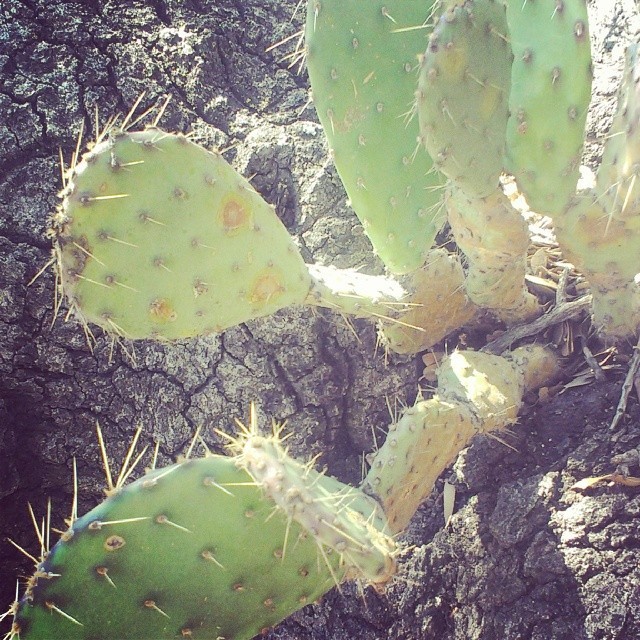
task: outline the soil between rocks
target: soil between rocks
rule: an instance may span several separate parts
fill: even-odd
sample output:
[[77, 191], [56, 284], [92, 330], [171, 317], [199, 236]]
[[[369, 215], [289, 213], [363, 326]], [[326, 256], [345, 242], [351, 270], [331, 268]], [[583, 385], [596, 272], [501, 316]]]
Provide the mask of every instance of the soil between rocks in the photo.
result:
[[[360, 478], [360, 454], [373, 448], [372, 430], [388, 425], [387, 398], [412, 403], [422, 368], [421, 359], [375, 354], [375, 330], [364, 322], [355, 322], [357, 336], [334, 315], [293, 308], [208, 338], [170, 345], [139, 344], [134, 362], [101, 335], [92, 353], [78, 324], [52, 319], [54, 277], [50, 270], [27, 286], [49, 258], [47, 223], [59, 187], [58, 146], [69, 156], [75, 146], [80, 121], [91, 130], [96, 104], [102, 116], [127, 110], [143, 90], [147, 107], [171, 92], [173, 97], [163, 121], [165, 128], [194, 132], [199, 143], [232, 148], [226, 155], [276, 209], [308, 259], [380, 272], [345, 198], [308, 97], [306, 76], [290, 70], [281, 50], [266, 48], [301, 28], [301, 10], [291, 22], [294, 0], [104, 2], [8, 0], [0, 6], [0, 526], [0, 534], [37, 553], [26, 503], [42, 514], [51, 495], [57, 528], [71, 506], [71, 460], [78, 458], [82, 513], [99, 500], [102, 477], [93, 426], [99, 420], [113, 460], [121, 459], [137, 424], [145, 425], [144, 442], [160, 441], [160, 463], [168, 463], [186, 447], [197, 425], [206, 425], [210, 447], [222, 450], [212, 428], [232, 430], [234, 417], [243, 418], [251, 401], [257, 399], [262, 422], [287, 419], [292, 428], [291, 451], [303, 458], [319, 453], [332, 474], [356, 484]], [[619, 396], [623, 370], [617, 369], [603, 382], [570, 389], [546, 402], [532, 398], [506, 445], [489, 438], [477, 438], [442, 479], [407, 531], [399, 575], [384, 595], [349, 584], [296, 614], [266, 636], [288, 640], [391, 639], [640, 639], [640, 495], [638, 488], [601, 484], [581, 493], [570, 489], [576, 481], [616, 470], [615, 456], [626, 454], [630, 474], [640, 477], [640, 420], [637, 397], [614, 434], [608, 428]], [[596, 81], [587, 159], [595, 162], [610, 119], [624, 44], [639, 35], [637, 7], [630, 2], [591, 3]], [[16, 576], [28, 576], [31, 565], [10, 544], [0, 544], [0, 610], [14, 598]], [[456, 513], [444, 528], [441, 491], [444, 478], [456, 485]]]

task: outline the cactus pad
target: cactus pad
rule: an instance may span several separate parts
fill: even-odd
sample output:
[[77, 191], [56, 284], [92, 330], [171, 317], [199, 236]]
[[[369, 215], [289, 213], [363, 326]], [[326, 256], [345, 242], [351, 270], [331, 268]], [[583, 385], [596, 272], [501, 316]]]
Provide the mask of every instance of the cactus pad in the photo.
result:
[[477, 433], [486, 433], [505, 428], [516, 420], [524, 390], [547, 384], [558, 372], [558, 362], [552, 351], [539, 346], [529, 346], [516, 349], [506, 357], [477, 352], [462, 351], [454, 353], [443, 362], [438, 373], [438, 387], [435, 395], [427, 400], [419, 400], [413, 407], [407, 408], [397, 422], [391, 425], [384, 445], [375, 453], [363, 487], [368, 493], [379, 497], [393, 531], [402, 531], [422, 501], [429, 496], [438, 477]]
[[395, 572], [394, 550], [396, 546], [386, 532], [386, 520], [377, 502], [357, 489], [347, 486], [332, 478], [302, 465], [289, 457], [273, 437], [268, 438], [252, 435], [242, 443], [242, 452], [237, 462], [245, 467], [267, 496], [272, 500], [292, 519], [302, 525], [303, 529], [311, 534], [320, 546], [332, 549], [341, 555], [344, 564], [352, 569], [354, 577], [363, 577], [368, 583], [385, 584]]
[[440, 18], [429, 39], [429, 43], [422, 61], [416, 98], [420, 124], [421, 137], [437, 167], [469, 194], [478, 197], [486, 196], [496, 189], [503, 166], [512, 57], [508, 42], [504, 4], [495, 0], [468, 0], [463, 4], [449, 8]]
[[592, 70], [586, 0], [507, 0], [507, 17], [514, 58], [510, 99], [510, 117], [507, 132], [507, 144], [506, 167], [514, 176], [529, 205], [536, 211], [553, 216], [560, 214], [574, 193], [578, 181], [586, 118], [591, 95]]
[[432, 169], [431, 159], [417, 147], [418, 121], [410, 118], [415, 87], [417, 56], [425, 48], [427, 27], [421, 28], [429, 18], [432, 2], [420, 0], [308, 0], [306, 35], [307, 62], [315, 106], [326, 134], [334, 161], [351, 203], [378, 255], [391, 271], [405, 274], [421, 265], [444, 219], [439, 199], [444, 178]]
[[640, 182], [638, 178], [640, 158], [640, 146], [638, 135], [640, 128], [640, 62], [637, 43], [627, 48], [626, 64], [618, 97], [617, 112], [605, 142], [602, 161], [597, 173], [595, 188], [575, 196], [564, 213], [555, 220], [556, 236], [564, 254], [588, 279], [593, 297], [593, 322], [603, 336], [614, 340], [630, 338], [636, 335], [640, 326], [640, 287], [635, 279], [640, 267]]
[[248, 640], [317, 598], [347, 576], [385, 583], [395, 571], [393, 540], [385, 534], [386, 522], [376, 502], [357, 490], [290, 459], [278, 443], [279, 429], [268, 439], [249, 431], [233, 444], [240, 452], [235, 458], [211, 455], [153, 471], [118, 491], [86, 515], [76, 520], [39, 566], [17, 608], [11, 636], [26, 640], [61, 638], [91, 640], [155, 640], [184, 637], [214, 640]]
[[449, 253], [444, 249], [432, 249], [424, 266], [411, 275], [414, 292], [408, 300], [409, 309], [394, 322], [382, 322], [379, 326], [379, 334], [384, 345], [392, 351], [404, 354], [413, 354], [426, 349], [438, 343], [451, 332], [462, 327], [474, 317], [477, 308], [469, 301], [464, 289], [464, 275], [462, 267], [457, 256]]
[[555, 226], [557, 239], [564, 255], [588, 280], [593, 298], [592, 308], [594, 324], [599, 332], [613, 339], [628, 338], [636, 335], [640, 326], [640, 288], [634, 279], [640, 268], [640, 217], [637, 213], [633, 216], [617, 217], [611, 215], [614, 195], [603, 200], [596, 192], [587, 192], [574, 197], [571, 204]]
[[503, 320], [510, 324], [529, 319], [541, 312], [536, 298], [528, 292], [525, 285], [526, 259], [529, 242], [528, 228], [524, 219], [500, 189], [495, 189], [492, 194], [484, 198], [469, 197], [460, 189], [453, 188], [449, 192], [447, 200], [448, 217], [455, 240], [467, 257], [467, 272], [465, 287], [470, 300], [479, 306], [489, 309]]
[[607, 136], [604, 147], [602, 160], [597, 175], [596, 190], [602, 198], [606, 198], [609, 215], [620, 219], [640, 216], [640, 182], [638, 178], [640, 163], [640, 45], [633, 43], [627, 47], [625, 68], [618, 96], [616, 115]]
[[311, 284], [302, 258], [274, 211], [223, 158], [196, 145], [183, 136], [169, 134], [154, 128], [138, 132], [113, 132], [108, 139], [96, 145], [73, 170], [62, 205], [53, 219], [59, 272], [64, 292], [79, 317], [124, 337], [176, 339], [224, 330], [228, 327], [304, 300]]

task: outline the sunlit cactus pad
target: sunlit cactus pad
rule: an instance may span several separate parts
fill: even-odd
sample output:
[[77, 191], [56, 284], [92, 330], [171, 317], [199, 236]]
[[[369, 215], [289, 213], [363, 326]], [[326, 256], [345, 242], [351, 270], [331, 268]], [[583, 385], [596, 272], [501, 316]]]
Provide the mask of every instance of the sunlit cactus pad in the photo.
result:
[[244, 427], [240, 438], [231, 438], [232, 457], [209, 455], [150, 472], [126, 487], [118, 484], [106, 500], [83, 517], [77, 519], [37, 567], [17, 607], [10, 638], [36, 640], [155, 640], [185, 637], [212, 640], [246, 640], [267, 629], [349, 577], [383, 586], [395, 573], [396, 543], [387, 531], [386, 519], [377, 501], [358, 490], [289, 457], [281, 443], [279, 426], [268, 438], [258, 434], [253, 410], [251, 429]]
[[421, 65], [417, 96], [421, 136], [437, 167], [469, 194], [479, 197], [488, 195], [496, 189], [503, 167], [512, 63], [513, 57], [509, 45], [504, 5], [496, 0], [467, 0], [467, 2], [450, 8], [441, 16], [430, 37]]
[[122, 337], [175, 339], [215, 332], [304, 300], [310, 285], [306, 268], [291, 238], [273, 210], [220, 155], [208, 151], [183, 137], [152, 128], [141, 132], [114, 131], [87, 153], [72, 171], [60, 209], [53, 219], [61, 282], [65, 293], [80, 320], [96, 324]]
[[327, 553], [331, 568], [318, 555], [317, 543], [281, 513], [273, 514], [274, 504], [266, 500], [247, 472], [237, 468], [232, 458], [213, 456], [158, 470], [133, 483], [75, 522], [72, 530], [53, 549], [23, 604], [16, 621], [22, 639], [41, 638], [137, 640], [184, 637], [233, 640], [248, 639], [314, 599], [334, 585], [332, 572], [341, 577], [338, 554]]

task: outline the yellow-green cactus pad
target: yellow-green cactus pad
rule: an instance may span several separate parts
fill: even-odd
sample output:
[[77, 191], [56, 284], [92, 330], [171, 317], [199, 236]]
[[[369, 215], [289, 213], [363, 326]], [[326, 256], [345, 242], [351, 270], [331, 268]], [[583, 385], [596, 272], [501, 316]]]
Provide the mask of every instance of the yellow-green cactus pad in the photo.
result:
[[640, 153], [640, 62], [637, 43], [628, 46], [625, 68], [618, 96], [617, 112], [605, 142], [602, 161], [597, 173], [595, 189], [580, 194], [573, 199], [563, 214], [556, 219], [556, 236], [565, 256], [585, 275], [591, 287], [593, 298], [593, 321], [600, 333], [609, 338], [624, 339], [634, 337], [640, 325], [640, 289], [635, 279], [640, 269], [640, 184], [639, 175]]
[[612, 215], [615, 193], [603, 198], [593, 190], [575, 197], [560, 220], [555, 225], [558, 242], [564, 255], [588, 280], [593, 297], [593, 323], [604, 336], [612, 338], [627, 338], [635, 336], [640, 326], [640, 288], [634, 278], [640, 270], [640, 215], [619, 217]]
[[61, 285], [73, 309], [80, 318], [126, 338], [178, 339], [219, 331], [249, 319], [264, 316], [290, 304], [303, 302], [311, 286], [304, 261], [272, 207], [218, 154], [207, 151], [180, 135], [173, 135], [153, 128], [137, 132], [116, 132], [88, 152], [73, 170], [61, 207], [53, 219]]
[[425, 265], [411, 275], [413, 294], [407, 299], [408, 309], [394, 321], [382, 321], [379, 326], [379, 331], [383, 344], [393, 352], [405, 354], [412, 354], [426, 349], [441, 341], [451, 332], [462, 327], [473, 318], [477, 310], [475, 306], [467, 297], [464, 286], [464, 273], [458, 257], [443, 249], [434, 249], [429, 253]]
[[637, 217], [640, 213], [640, 57], [640, 46], [633, 42], [627, 49], [625, 68], [619, 93], [616, 114], [605, 141], [602, 160], [597, 173], [596, 189], [601, 197], [606, 198], [608, 215], [618, 218]]
[[460, 351], [454, 353], [443, 362], [438, 373], [438, 385], [435, 395], [427, 400], [419, 400], [414, 406], [407, 408], [397, 422], [391, 425], [385, 443], [375, 454], [363, 485], [364, 491], [378, 497], [382, 504], [392, 530], [398, 532], [404, 529], [423, 500], [429, 496], [437, 479], [475, 435], [504, 429], [516, 421], [524, 391], [547, 383], [559, 373], [558, 360], [549, 349], [535, 345], [516, 349], [513, 353], [500, 356], [479, 352]]
[[486, 196], [496, 189], [503, 166], [508, 110], [512, 55], [508, 42], [505, 8], [499, 0], [468, 0], [460, 5], [449, 8], [440, 18], [430, 38], [421, 66], [416, 100], [419, 117], [421, 137], [437, 167], [466, 192], [476, 197]]
[[500, 189], [495, 189], [493, 193], [483, 198], [468, 197], [460, 188], [453, 188], [448, 192], [447, 210], [453, 236], [467, 258], [467, 273], [465, 283], [467, 295], [477, 305], [488, 309], [510, 324], [527, 320], [541, 312], [535, 296], [528, 292], [525, 285], [526, 259], [529, 242], [528, 228], [524, 219]]

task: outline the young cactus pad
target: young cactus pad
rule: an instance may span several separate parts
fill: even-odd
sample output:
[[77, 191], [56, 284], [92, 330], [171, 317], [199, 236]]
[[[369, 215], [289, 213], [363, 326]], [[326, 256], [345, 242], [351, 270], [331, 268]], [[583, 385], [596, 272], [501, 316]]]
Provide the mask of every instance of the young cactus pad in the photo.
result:
[[425, 265], [411, 275], [413, 293], [408, 301], [409, 310], [403, 313], [399, 321], [391, 322], [380, 321], [378, 330], [383, 344], [393, 352], [405, 354], [414, 354], [429, 348], [442, 340], [451, 332], [462, 327], [475, 316], [477, 309], [467, 297], [464, 286], [464, 273], [457, 255], [449, 253], [446, 249], [436, 248], [429, 253]]
[[386, 518], [377, 502], [359, 490], [302, 465], [289, 457], [279, 444], [277, 435], [268, 438], [252, 434], [241, 443], [242, 448], [237, 463], [246, 468], [255, 481], [272, 500], [291, 518], [300, 524], [318, 543], [321, 549], [326, 547], [339, 553], [345, 566], [351, 568], [346, 577], [360, 577], [370, 583], [384, 585], [395, 574], [395, 543], [387, 534]]
[[512, 54], [508, 44], [506, 19], [504, 5], [497, 0], [468, 0], [463, 4], [450, 8], [441, 16], [431, 35], [421, 66], [416, 100], [419, 117], [421, 137], [437, 167], [467, 193], [477, 197], [489, 195], [498, 187], [498, 180], [503, 168], [512, 59]]
[[434, 171], [429, 156], [417, 149], [418, 121], [410, 118], [416, 83], [417, 55], [424, 50], [428, 31], [426, 24], [434, 3], [429, 0], [308, 0], [306, 35], [307, 62], [315, 107], [326, 134], [334, 161], [351, 203], [378, 255], [393, 273], [407, 273], [421, 266], [444, 219], [439, 199], [444, 177]]
[[526, 258], [529, 241], [528, 228], [523, 217], [513, 206], [500, 188], [484, 198], [471, 198], [460, 188], [452, 187], [447, 193], [447, 213], [453, 236], [467, 258], [467, 273], [465, 288], [470, 300], [479, 306], [489, 309], [508, 324], [520, 322], [539, 314], [540, 308], [536, 298], [525, 287]]
[[601, 199], [594, 190], [575, 195], [566, 211], [556, 225], [556, 235], [563, 254], [588, 280], [593, 298], [592, 307], [593, 323], [600, 333], [612, 339], [624, 339], [634, 337], [640, 328], [640, 288], [634, 278], [640, 269], [640, 215], [616, 217], [605, 205], [612, 205], [612, 197]]
[[507, 132], [507, 156], [506, 167], [515, 177], [530, 206], [539, 212], [553, 216], [561, 212], [574, 192], [578, 181], [587, 112], [591, 96], [592, 71], [587, 9], [586, 0], [506, 0], [508, 25], [514, 58], [510, 99], [510, 117]]
[[386, 513], [392, 531], [399, 532], [403, 530], [423, 500], [429, 496], [438, 477], [453, 462], [460, 451], [468, 445], [474, 435], [504, 429], [516, 421], [524, 391], [547, 384], [558, 372], [558, 361], [553, 352], [543, 347], [535, 345], [519, 348], [503, 357], [480, 352], [456, 351], [443, 362], [438, 373], [438, 387], [435, 395], [427, 400], [419, 400], [414, 406], [407, 408], [397, 422], [391, 425], [385, 443], [374, 455], [370, 470], [363, 483], [363, 489], [371, 495], [378, 496]]
[[137, 132], [115, 131], [87, 153], [72, 170], [62, 204], [53, 219], [61, 285], [75, 312], [85, 322], [91, 322], [123, 337], [176, 339], [224, 330], [228, 327], [304, 300], [310, 288], [310, 279], [300, 254], [274, 211], [225, 160], [184, 138], [152, 128]]
[[[12, 637], [28, 640], [58, 638], [92, 640], [155, 640], [186, 637], [213, 640], [247, 640], [314, 600], [347, 576], [362, 577], [364, 572], [379, 582], [387, 581], [394, 571], [393, 541], [384, 534], [385, 522], [377, 503], [357, 490], [288, 459], [276, 439], [249, 435], [240, 444], [241, 454], [235, 458], [211, 455], [152, 472], [119, 491], [73, 524], [39, 567], [17, 609]], [[272, 493], [280, 493], [282, 500], [273, 500]]]

